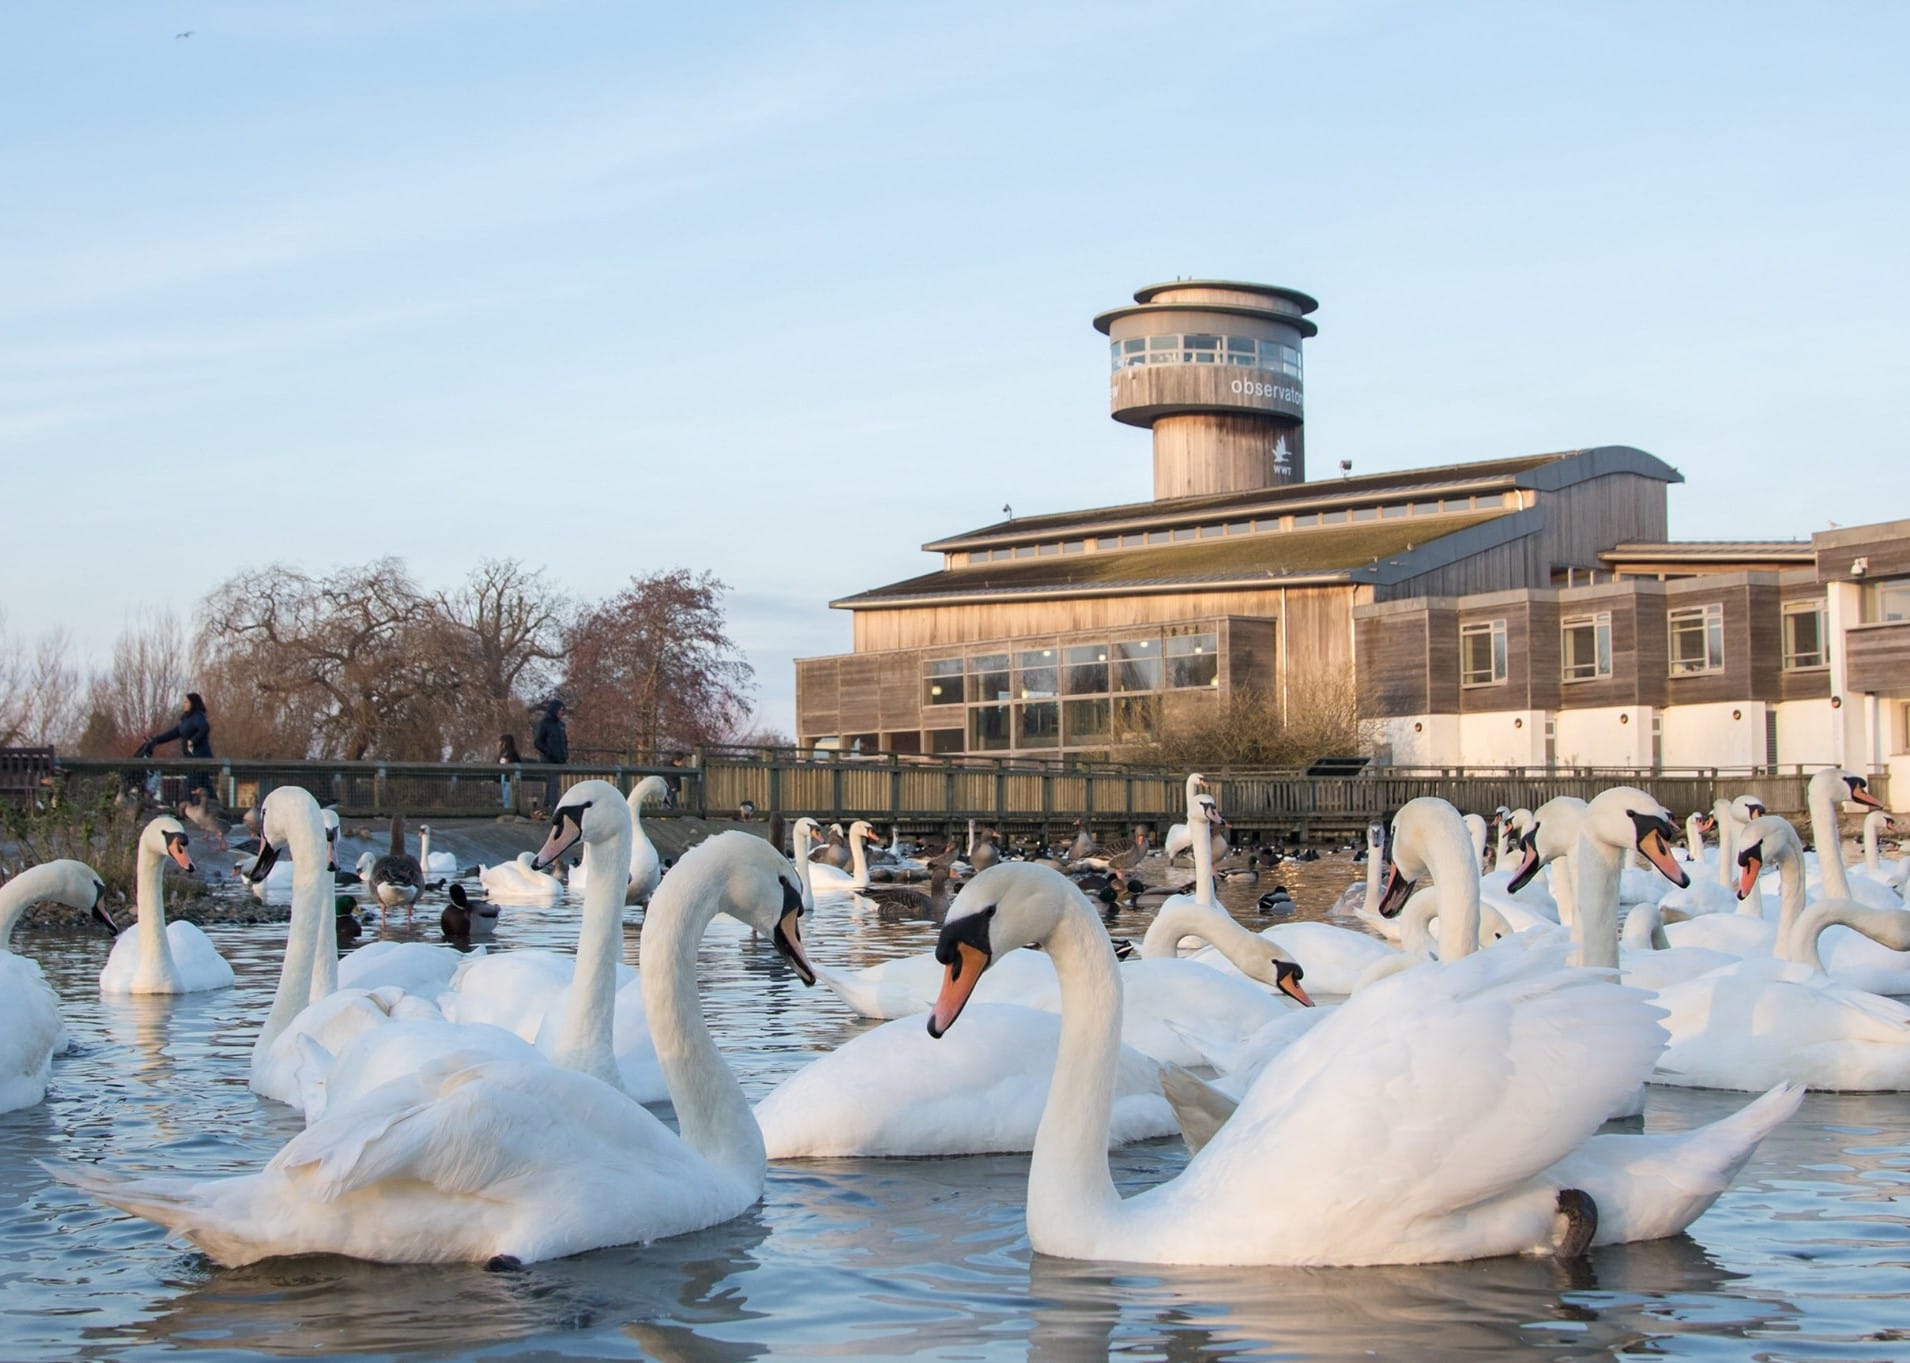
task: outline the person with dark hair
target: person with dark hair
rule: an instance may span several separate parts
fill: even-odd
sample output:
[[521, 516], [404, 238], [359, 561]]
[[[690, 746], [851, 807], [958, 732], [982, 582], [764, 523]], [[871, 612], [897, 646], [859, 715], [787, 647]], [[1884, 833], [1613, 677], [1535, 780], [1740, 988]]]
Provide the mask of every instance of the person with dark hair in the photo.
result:
[[[210, 723], [206, 705], [198, 692], [188, 692], [181, 717], [173, 728], [144, 740], [136, 751], [138, 757], [150, 757], [157, 746], [177, 740], [181, 743], [182, 755], [187, 758], [212, 758], [214, 754], [210, 738]], [[202, 790], [210, 792], [212, 788], [210, 772], [198, 771], [193, 774], [188, 784], [188, 792]]]
[[[566, 765], [568, 758], [568, 740], [564, 721], [565, 707], [561, 699], [553, 697], [547, 703], [533, 733], [533, 744], [541, 761], [552, 766]], [[546, 777], [542, 810], [547, 816], [557, 809], [560, 785], [558, 775], [553, 773]]]

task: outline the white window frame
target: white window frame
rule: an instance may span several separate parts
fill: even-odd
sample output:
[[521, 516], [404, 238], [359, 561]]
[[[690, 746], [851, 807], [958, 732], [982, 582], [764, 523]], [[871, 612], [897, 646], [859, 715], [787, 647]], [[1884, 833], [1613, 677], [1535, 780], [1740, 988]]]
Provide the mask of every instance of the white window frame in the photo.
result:
[[[1460, 680], [1462, 688], [1467, 689], [1503, 684], [1508, 677], [1508, 659], [1506, 637], [1506, 619], [1474, 622], [1462, 625], [1460, 631]], [[1490, 675], [1477, 675], [1468, 668], [1468, 639], [1482, 636], [1490, 638]]]
[[[1609, 680], [1613, 675], [1611, 612], [1607, 611], [1562, 617], [1560, 624], [1561, 662], [1561, 679], [1563, 683]], [[1573, 673], [1573, 664], [1566, 660], [1566, 642], [1573, 629], [1592, 628], [1593, 671]]]
[[[1782, 607], [1781, 645], [1783, 672], [1827, 670], [1829, 662], [1827, 604], [1823, 599], [1787, 603]], [[1791, 620], [1807, 614], [1816, 616], [1817, 625], [1817, 649], [1814, 661], [1805, 662], [1798, 659], [1814, 656], [1793, 652]]]
[[[1667, 615], [1668, 672], [1671, 677], [1681, 677], [1717, 674], [1725, 669], [1725, 658], [1723, 640], [1723, 603], [1713, 603], [1671, 610]], [[1676, 642], [1681, 625], [1687, 625], [1694, 620], [1699, 622], [1705, 645], [1703, 661], [1699, 664], [1682, 663], [1677, 655]], [[1717, 647], [1714, 658], [1711, 646], [1715, 639]]]

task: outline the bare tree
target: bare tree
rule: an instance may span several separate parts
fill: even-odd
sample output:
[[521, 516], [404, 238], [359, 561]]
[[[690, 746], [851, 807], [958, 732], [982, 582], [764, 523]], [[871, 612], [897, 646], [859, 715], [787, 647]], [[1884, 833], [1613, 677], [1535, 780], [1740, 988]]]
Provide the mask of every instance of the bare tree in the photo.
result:
[[1132, 756], [1187, 769], [1276, 768], [1303, 766], [1322, 756], [1347, 756], [1371, 750], [1373, 726], [1360, 718], [1357, 692], [1345, 678], [1310, 677], [1290, 681], [1284, 715], [1278, 694], [1244, 687], [1233, 693], [1227, 706], [1205, 709], [1196, 717], [1165, 725], [1156, 745]]
[[564, 657], [564, 635], [572, 605], [541, 573], [514, 559], [490, 559], [480, 563], [457, 592], [434, 597], [452, 666], [459, 672], [458, 700], [459, 724], [453, 743], [463, 757], [491, 756], [500, 733], [515, 731], [528, 703], [551, 690]]
[[571, 711], [569, 721], [573, 746], [631, 752], [641, 760], [655, 760], [667, 750], [722, 739], [748, 712], [754, 672], [728, 637], [722, 603], [725, 585], [711, 574], [677, 569], [633, 579], [627, 589], [587, 611], [570, 632], [565, 690]]
[[105, 668], [94, 673], [86, 689], [83, 727], [78, 741], [82, 753], [97, 756], [124, 756], [144, 738], [171, 727], [180, 713], [185, 693], [193, 687], [189, 677], [187, 646], [179, 619], [168, 610], [136, 616], [124, 625], [115, 640], [111, 660]]
[[6, 630], [4, 616], [0, 614], [0, 745], [23, 744], [41, 746], [68, 743], [77, 736], [82, 708], [82, 688], [79, 670], [71, 661], [71, 635], [62, 627], [49, 630], [31, 644], [15, 638]]

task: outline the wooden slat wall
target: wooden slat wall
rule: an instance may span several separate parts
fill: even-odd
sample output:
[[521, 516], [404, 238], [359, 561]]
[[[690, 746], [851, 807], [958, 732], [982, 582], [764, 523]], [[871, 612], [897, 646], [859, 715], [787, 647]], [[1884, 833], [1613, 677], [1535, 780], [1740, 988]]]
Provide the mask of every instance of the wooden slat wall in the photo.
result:
[[1460, 702], [1460, 655], [1457, 611], [1449, 607], [1429, 607], [1426, 617], [1426, 680], [1428, 713], [1451, 713], [1458, 710]]
[[[1748, 588], [1741, 586], [1725, 587], [1701, 582], [1694, 590], [1668, 592], [1665, 599], [1666, 613], [1718, 603], [1723, 607], [1724, 650], [1723, 667], [1718, 672], [1666, 677], [1665, 704], [1674, 705], [1732, 701], [1753, 695], [1752, 684], [1750, 606]], [[1668, 655], [1669, 648], [1668, 624], [1661, 624], [1660, 631]]]
[[1356, 622], [1360, 667], [1361, 709], [1364, 714], [1375, 717], [1400, 716], [1428, 713], [1426, 613], [1422, 611], [1361, 619]]
[[1230, 618], [1221, 622], [1224, 667], [1221, 678], [1222, 693], [1229, 698], [1238, 690], [1248, 688], [1270, 693], [1276, 690], [1278, 683], [1278, 622], [1274, 620], [1253, 620]]
[[1848, 686], [1854, 691], [1898, 695], [1910, 694], [1910, 622], [1892, 622], [1853, 628], [1846, 632]]
[[1874, 534], [1834, 546], [1824, 543], [1826, 536], [1815, 537], [1818, 583], [1851, 581], [1850, 568], [1859, 556], [1868, 560], [1863, 581], [1910, 574], [1910, 521], [1897, 521], [1863, 529], [1874, 530]]

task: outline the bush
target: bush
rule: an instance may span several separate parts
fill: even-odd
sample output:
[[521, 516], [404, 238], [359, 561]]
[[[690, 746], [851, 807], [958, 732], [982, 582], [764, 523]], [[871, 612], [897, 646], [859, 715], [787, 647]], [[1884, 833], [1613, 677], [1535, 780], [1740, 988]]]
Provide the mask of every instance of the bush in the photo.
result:
[[1154, 761], [1177, 769], [1278, 768], [1304, 767], [1320, 757], [1354, 755], [1371, 750], [1372, 724], [1360, 719], [1357, 695], [1351, 684], [1327, 678], [1295, 679], [1289, 687], [1284, 718], [1278, 693], [1249, 688], [1235, 690], [1227, 707], [1165, 724], [1157, 742], [1145, 751], [1129, 754], [1132, 760]]
[[[70, 781], [46, 802], [0, 802], [0, 868], [8, 879], [23, 870], [50, 860], [73, 858], [91, 866], [108, 888], [108, 904], [116, 910], [135, 901], [138, 839], [152, 813], [141, 799], [119, 798], [116, 782], [103, 780]], [[203, 881], [174, 877], [167, 885], [168, 898], [195, 898], [209, 892]]]

